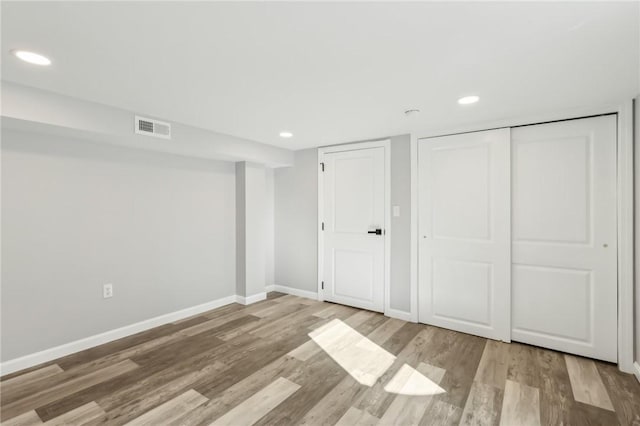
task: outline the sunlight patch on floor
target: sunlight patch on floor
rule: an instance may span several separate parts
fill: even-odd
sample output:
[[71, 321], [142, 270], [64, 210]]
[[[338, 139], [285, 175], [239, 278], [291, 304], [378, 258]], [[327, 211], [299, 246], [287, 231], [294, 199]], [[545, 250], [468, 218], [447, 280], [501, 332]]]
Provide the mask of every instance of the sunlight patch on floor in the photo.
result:
[[335, 319], [308, 334], [316, 343], [358, 382], [363, 385], [372, 386], [387, 370], [395, 362], [396, 357], [338, 319]]
[[396, 394], [414, 396], [425, 396], [441, 394], [447, 392], [437, 384], [417, 370], [405, 363], [394, 376], [385, 386], [385, 391]]

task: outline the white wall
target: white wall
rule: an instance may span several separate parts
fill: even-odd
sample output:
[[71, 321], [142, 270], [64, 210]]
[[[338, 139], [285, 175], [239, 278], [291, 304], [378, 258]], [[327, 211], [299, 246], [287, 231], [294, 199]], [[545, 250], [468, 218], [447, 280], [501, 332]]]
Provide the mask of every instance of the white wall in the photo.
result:
[[270, 286], [275, 284], [274, 255], [275, 234], [274, 229], [275, 225], [274, 216], [274, 169], [268, 168], [265, 171], [265, 209], [266, 231], [266, 247], [265, 260], [266, 264], [265, 277], [265, 285]]
[[391, 138], [391, 209], [394, 205], [400, 207], [400, 217], [391, 217], [392, 234], [391, 239], [391, 270], [390, 307], [400, 311], [409, 312], [411, 308], [411, 184], [411, 150], [410, 145], [411, 135], [402, 135]]
[[[233, 164], [182, 157], [41, 135], [2, 130], [2, 361], [8, 360], [146, 319], [235, 294], [235, 173]], [[113, 282], [114, 298], [102, 299], [102, 285]]]
[[634, 163], [635, 183], [634, 181], [635, 197], [635, 203], [634, 207], [635, 219], [634, 223], [635, 229], [635, 298], [635, 355], [634, 359], [640, 369], [640, 96], [637, 96], [634, 101], [634, 155], [635, 159]]
[[[296, 151], [293, 167], [275, 169], [275, 283], [308, 291], [317, 292], [317, 181], [318, 171], [317, 148]], [[410, 135], [391, 137], [391, 204], [400, 206], [401, 216], [392, 220], [391, 253], [391, 273], [390, 298], [391, 308], [406, 312], [410, 312], [410, 234], [411, 190]]]
[[134, 115], [139, 114], [145, 116], [145, 111], [130, 111], [83, 100], [9, 82], [2, 80], [2, 129], [27, 130], [38, 129], [42, 132], [135, 148], [168, 153], [191, 157], [227, 161], [250, 161], [277, 167], [292, 164], [293, 156], [292, 151], [253, 141], [173, 122], [171, 140], [160, 139], [134, 133]]
[[257, 295], [265, 292], [266, 280], [267, 223], [266, 210], [266, 175], [264, 166], [246, 162], [237, 162], [236, 168], [236, 294], [245, 297]]
[[275, 169], [274, 184], [275, 205], [274, 209], [275, 229], [275, 284], [315, 292], [317, 290], [317, 150], [313, 148], [294, 152], [294, 167]]

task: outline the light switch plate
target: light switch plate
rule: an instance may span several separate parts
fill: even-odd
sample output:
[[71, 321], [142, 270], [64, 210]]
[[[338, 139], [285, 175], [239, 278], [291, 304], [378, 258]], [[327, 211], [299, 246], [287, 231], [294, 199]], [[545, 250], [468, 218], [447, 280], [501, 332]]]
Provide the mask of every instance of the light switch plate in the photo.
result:
[[113, 295], [113, 286], [110, 282], [109, 284], [105, 284], [103, 287], [103, 298], [111, 298]]
[[400, 217], [400, 206], [393, 206], [393, 217]]

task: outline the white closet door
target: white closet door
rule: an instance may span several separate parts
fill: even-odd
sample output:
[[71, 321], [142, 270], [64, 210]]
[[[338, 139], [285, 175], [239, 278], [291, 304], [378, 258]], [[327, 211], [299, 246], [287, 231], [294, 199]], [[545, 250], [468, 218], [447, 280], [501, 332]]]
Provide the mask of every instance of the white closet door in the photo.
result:
[[384, 308], [385, 248], [385, 147], [324, 153], [325, 172], [323, 173], [324, 185], [324, 265], [323, 278], [325, 286], [323, 299], [361, 308], [382, 312]]
[[495, 130], [424, 139], [419, 142], [419, 321], [425, 323], [490, 338], [509, 341], [510, 329], [510, 171], [510, 129]]
[[512, 234], [513, 238], [512, 261], [512, 339], [576, 354], [615, 362], [617, 358], [616, 175], [616, 116], [598, 117], [522, 127], [512, 129]]

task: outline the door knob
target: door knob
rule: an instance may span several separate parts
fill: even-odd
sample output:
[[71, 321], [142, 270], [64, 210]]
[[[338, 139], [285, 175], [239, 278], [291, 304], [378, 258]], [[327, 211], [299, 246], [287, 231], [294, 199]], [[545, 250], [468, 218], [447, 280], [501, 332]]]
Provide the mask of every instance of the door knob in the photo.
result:
[[373, 231], [368, 231], [368, 234], [371, 234], [382, 235], [382, 229], [378, 229], [380, 228], [377, 229]]

